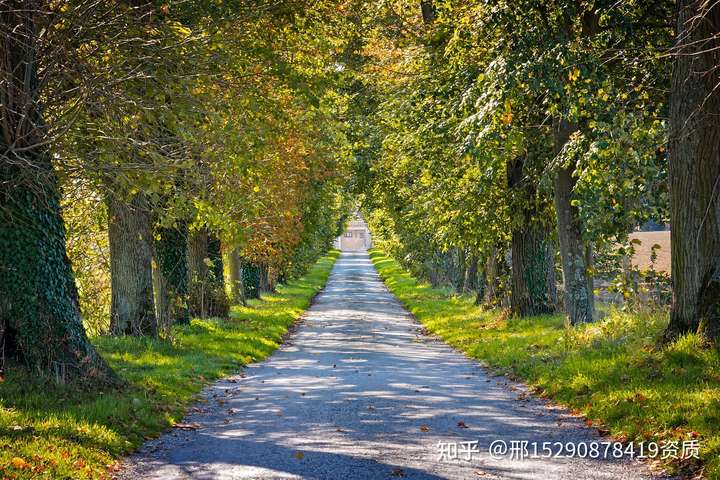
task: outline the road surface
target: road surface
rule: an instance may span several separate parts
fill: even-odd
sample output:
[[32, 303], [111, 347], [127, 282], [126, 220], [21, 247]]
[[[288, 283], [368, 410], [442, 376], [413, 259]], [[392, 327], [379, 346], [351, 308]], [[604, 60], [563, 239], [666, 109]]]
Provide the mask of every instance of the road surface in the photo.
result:
[[[334, 267], [327, 284], [287, 342], [266, 361], [248, 366], [244, 372], [206, 388], [202, 399], [183, 422], [199, 424], [198, 430], [174, 430], [144, 445], [138, 453], [128, 459], [122, 478], [179, 479], [426, 479], [625, 479], [653, 478], [644, 464], [631, 460], [576, 458], [511, 458], [512, 442], [528, 441], [531, 454], [534, 441], [541, 457], [543, 442], [580, 443], [601, 442], [605, 440], [561, 409], [550, 407], [526, 394], [522, 386], [501, 377], [492, 377], [475, 362], [437, 340], [424, 335], [421, 328], [381, 282], [366, 252], [343, 252]], [[488, 446], [497, 441], [506, 442], [507, 454], [489, 455]], [[553, 453], [560, 448], [552, 444]]]

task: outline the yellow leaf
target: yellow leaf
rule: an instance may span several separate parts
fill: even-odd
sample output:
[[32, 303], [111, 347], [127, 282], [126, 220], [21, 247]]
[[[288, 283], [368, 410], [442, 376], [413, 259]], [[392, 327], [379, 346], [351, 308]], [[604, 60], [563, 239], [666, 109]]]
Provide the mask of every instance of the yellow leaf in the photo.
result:
[[30, 467], [30, 466], [23, 458], [19, 457], [13, 457], [11, 461], [11, 463], [15, 468], [20, 469], [25, 469]]

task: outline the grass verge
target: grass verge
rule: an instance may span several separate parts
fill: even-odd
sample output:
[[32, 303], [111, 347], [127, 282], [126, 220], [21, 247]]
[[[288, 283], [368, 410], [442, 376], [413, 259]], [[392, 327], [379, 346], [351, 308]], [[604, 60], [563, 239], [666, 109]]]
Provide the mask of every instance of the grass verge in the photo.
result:
[[484, 311], [473, 304], [474, 296], [459, 296], [418, 282], [394, 260], [378, 250], [371, 250], [371, 258], [387, 286], [429, 331], [439, 336], [449, 344], [492, 368], [529, 384], [538, 394], [551, 398], [585, 416], [587, 424], [622, 441], [633, 442], [655, 442], [662, 447], [664, 442], [678, 442], [681, 455], [683, 442], [697, 440], [700, 446], [700, 459], [668, 459], [661, 465], [671, 472], [686, 477], [697, 475], [720, 479], [720, 354], [718, 350], [705, 348], [697, 336], [687, 335], [666, 348], [658, 348], [658, 341], [667, 322], [666, 316], [661, 314], [629, 314], [612, 310], [602, 321], [577, 327], [565, 327], [564, 316], [556, 315], [520, 319], [510, 318], [497, 311]]
[[30, 376], [22, 370], [9, 371], [0, 387], [0, 478], [65, 478], [69, 479], [106, 478], [118, 467], [117, 458], [130, 452], [145, 440], [155, 437], [182, 417], [186, 408], [207, 383], [236, 371], [244, 365], [267, 357], [278, 347], [289, 326], [306, 310], [315, 294], [323, 287], [339, 252], [334, 251], [321, 259], [304, 277], [277, 288], [278, 292], [250, 302], [249, 307], [233, 307], [230, 319], [193, 320], [190, 325], [175, 327], [173, 342], [129, 337], [97, 337], [92, 341], [110, 365], [130, 384], [123, 391], [79, 392], [70, 386], [59, 386], [50, 381]]

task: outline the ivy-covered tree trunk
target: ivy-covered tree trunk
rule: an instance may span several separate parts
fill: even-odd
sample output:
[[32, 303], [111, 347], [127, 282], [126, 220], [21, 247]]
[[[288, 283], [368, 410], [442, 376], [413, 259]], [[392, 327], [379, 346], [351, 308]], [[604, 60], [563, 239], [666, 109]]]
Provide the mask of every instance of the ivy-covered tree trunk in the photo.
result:
[[210, 303], [208, 307], [209, 315], [217, 317], [227, 317], [229, 313], [229, 303], [225, 286], [224, 271], [224, 266], [221, 242], [217, 236], [209, 234], [208, 239], [209, 279], [212, 294], [210, 298]]
[[[87, 339], [80, 314], [76, 287], [70, 263], [65, 250], [65, 230], [60, 210], [57, 183], [48, 154], [39, 150], [26, 150], [21, 156], [10, 153], [11, 158], [4, 158], [0, 167], [0, 347], [4, 355], [2, 360], [25, 365], [34, 371], [53, 375], [60, 382], [80, 380], [90, 383], [114, 383], [118, 380]], [[0, 141], [0, 149], [7, 153], [9, 146]]]
[[145, 196], [140, 192], [128, 200], [117, 194], [112, 192], [107, 195], [108, 215], [108, 232], [110, 255], [111, 287], [111, 331], [116, 335], [154, 336], [158, 334], [158, 325], [154, 308], [152, 263], [153, 257], [153, 241], [151, 216]]
[[157, 227], [155, 233], [155, 273], [156, 295], [158, 324], [167, 328], [173, 324], [189, 324], [188, 299], [187, 230], [187, 225], [184, 221], [173, 227]]
[[513, 314], [522, 317], [555, 312], [557, 303], [557, 293], [554, 274], [553, 247], [547, 229], [543, 226], [530, 222], [526, 228], [514, 230], [512, 234], [512, 275], [511, 308]]
[[0, 114], [0, 348], [3, 353], [2, 362], [24, 364], [33, 371], [53, 375], [57, 381], [79, 381], [92, 385], [118, 383], [118, 379], [88, 341], [79, 311], [78, 296], [71, 266], [66, 253], [64, 224], [61, 214], [58, 184], [49, 153], [43, 146], [45, 131], [40, 107], [35, 96], [38, 87], [35, 37], [41, 26], [36, 24], [33, 12], [23, 8], [23, 2], [19, 1], [3, 7], [0, 17], [5, 37], [0, 45], [0, 82], [2, 86], [2, 106]]
[[[581, 221], [578, 209], [572, 202], [572, 195], [577, 180], [573, 177], [574, 166], [566, 167], [558, 167], [554, 181], [554, 200], [557, 217], [557, 228], [563, 274], [564, 296], [564, 303], [571, 325], [593, 321], [594, 302], [590, 276], [587, 263], [587, 249], [581, 234]], [[560, 152], [572, 133], [576, 130], [576, 127], [563, 120], [556, 125], [555, 138], [556, 153]]]
[[512, 261], [511, 278], [512, 282], [511, 295], [511, 310], [514, 315], [522, 317], [554, 312], [557, 302], [557, 298], [554, 269], [553, 247], [548, 226], [547, 214], [540, 210], [536, 196], [536, 185], [524, 174], [526, 158], [518, 157], [507, 164], [508, 187], [512, 193], [512, 239], [511, 243]]
[[260, 268], [257, 264], [247, 261], [242, 261], [242, 283], [246, 299], [256, 299], [260, 298]]
[[673, 298], [670, 322], [665, 333], [665, 338], [668, 342], [683, 333], [696, 331], [714, 343], [720, 336], [720, 97], [717, 90], [720, 80], [720, 4], [713, 2], [678, 0], [677, 48], [674, 66], [670, 104], [670, 151], [669, 168], [671, 220], [671, 259]]

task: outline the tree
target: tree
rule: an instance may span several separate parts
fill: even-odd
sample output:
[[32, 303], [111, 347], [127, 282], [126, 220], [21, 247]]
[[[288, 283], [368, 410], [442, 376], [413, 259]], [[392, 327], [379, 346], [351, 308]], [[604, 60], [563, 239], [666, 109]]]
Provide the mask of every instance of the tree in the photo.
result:
[[678, 4], [677, 35], [670, 102], [670, 169], [672, 268], [673, 301], [670, 322], [665, 333], [666, 340], [672, 340], [682, 333], [697, 331], [708, 340], [716, 342], [720, 336], [720, 197], [720, 95], [716, 92], [720, 85], [720, 4], [713, 2], [679, 0]]
[[65, 246], [65, 230], [60, 210], [58, 182], [49, 145], [52, 133], [44, 117], [41, 93], [48, 77], [41, 77], [39, 72], [52, 67], [57, 58], [43, 57], [48, 51], [46, 42], [58, 39], [43, 38], [42, 34], [54, 30], [52, 15], [44, 1], [7, 2], [0, 15], [0, 34], [2, 42], [2, 76], [0, 83], [2, 106], [0, 133], [0, 270], [0, 341], [8, 358], [21, 362], [36, 371], [51, 373], [60, 381], [81, 380], [88, 382], [116, 383], [116, 377], [87, 340], [80, 316], [77, 290]]
[[547, 200], [537, 194], [535, 176], [528, 172], [534, 162], [527, 157], [537, 153], [530, 153], [525, 156], [518, 156], [507, 164], [508, 188], [514, 196], [511, 205], [512, 229], [511, 252], [512, 266], [511, 311], [518, 316], [530, 316], [554, 312], [557, 304], [555, 269], [555, 250], [551, 237], [552, 223], [547, 220], [550, 216]]
[[154, 307], [152, 266], [153, 258], [153, 243], [152, 224], [150, 208], [145, 195], [138, 193], [132, 200], [128, 201], [111, 192], [107, 201], [109, 222], [108, 230], [110, 251], [112, 288], [111, 321], [110, 329], [116, 335], [157, 336], [158, 326]]
[[166, 331], [174, 324], [188, 324], [190, 320], [188, 305], [188, 288], [189, 278], [187, 253], [188, 231], [187, 223], [181, 220], [175, 222], [174, 226], [156, 226], [154, 256], [156, 267], [154, 275], [156, 299], [156, 311], [158, 326]]
[[[593, 320], [594, 247], [611, 249], [648, 218], [664, 219], [666, 196], [662, 186], [666, 167], [663, 155], [664, 73], [666, 66], [661, 49], [669, 43], [669, 2], [635, 3], [522, 0], [488, 3], [446, 2], [402, 2], [383, 9], [370, 21], [363, 52], [368, 59], [360, 70], [382, 100], [370, 117], [376, 122], [381, 149], [361, 177], [370, 179], [366, 204], [369, 219], [379, 244], [417, 275], [444, 284], [455, 274], [459, 252], [481, 255], [488, 293], [499, 292], [510, 283], [510, 303], [516, 314], [531, 314], [550, 310], [555, 302], [553, 245], [559, 246], [566, 308], [572, 324]], [[510, 282], [504, 282], [506, 258], [511, 258]]]
[[[172, 316], [185, 320], [186, 271], [176, 252], [186, 252], [184, 228], [208, 228], [208, 248], [202, 259], [223, 291], [220, 240], [233, 239], [235, 248], [254, 235], [271, 270], [302, 269], [327, 243], [328, 234], [335, 231], [340, 203], [332, 202], [326, 212], [305, 215], [308, 203], [340, 193], [339, 169], [343, 140], [336, 118], [345, 100], [330, 87], [338, 38], [329, 36], [339, 24], [333, 2], [320, 2], [307, 12], [302, 1], [259, 8], [240, 2], [52, 2], [37, 0], [5, 2], [0, 13], [2, 136], [0, 235], [0, 334], [7, 356], [40, 371], [54, 373], [63, 378], [111, 381], [115, 378], [87, 340], [79, 313], [77, 291], [68, 258], [60, 201], [88, 193], [107, 202], [112, 281], [112, 328], [117, 333], [156, 335], [159, 320], [167, 328]], [[247, 208], [266, 181], [271, 185], [267, 201], [257, 209]], [[277, 171], [262, 166], [272, 158]], [[208, 165], [198, 168], [197, 157]]]
[[223, 265], [219, 239], [206, 227], [191, 229], [187, 246], [189, 294], [189, 311], [191, 316], [197, 316], [202, 318], [213, 317], [227, 317], [229, 307], [224, 284]]

